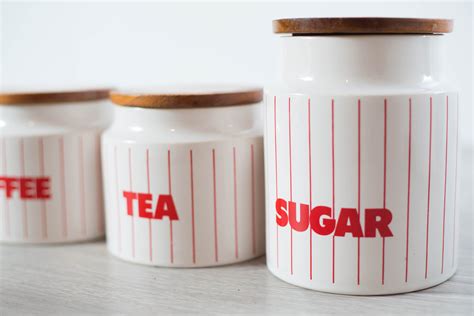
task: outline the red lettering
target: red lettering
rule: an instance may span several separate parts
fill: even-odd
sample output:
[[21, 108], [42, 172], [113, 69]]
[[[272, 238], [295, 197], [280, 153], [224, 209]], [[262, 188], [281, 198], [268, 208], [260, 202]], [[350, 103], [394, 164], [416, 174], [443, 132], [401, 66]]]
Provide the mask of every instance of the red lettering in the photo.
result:
[[2, 188], [5, 190], [5, 194], [6, 198], [11, 198], [14, 191], [19, 189], [19, 185], [20, 183], [19, 178], [5, 177], [1, 177], [0, 180], [0, 188]]
[[138, 196], [138, 203], [139, 217], [148, 218], [152, 218], [153, 216], [152, 212], [148, 211], [150, 210], [152, 206], [151, 202], [152, 198], [152, 195], [148, 193], [139, 193]]
[[133, 216], [133, 200], [137, 198], [137, 194], [133, 192], [125, 191], [124, 190], [123, 195], [126, 199], [127, 209], [127, 214], [131, 216]]
[[290, 201], [289, 204], [289, 220], [291, 227], [295, 230], [300, 232], [305, 231], [307, 230], [309, 223], [309, 205], [305, 204], [300, 204], [300, 221], [298, 222], [296, 218], [296, 203]]
[[288, 223], [288, 216], [286, 211], [287, 205], [286, 201], [283, 199], [277, 199], [275, 205], [276, 210], [277, 214], [276, 217], [276, 221], [278, 225], [283, 227], [287, 225]]
[[151, 218], [162, 220], [166, 215], [171, 220], [179, 220], [175, 205], [173, 199], [171, 195], [159, 195], [156, 207], [153, 213], [152, 206], [153, 196], [149, 193], [139, 193], [127, 191], [123, 191], [123, 196], [126, 200], [127, 210], [127, 214], [133, 217], [134, 213], [134, 200], [138, 200], [138, 217], [142, 218], [153, 219]]
[[392, 213], [387, 209], [365, 209], [365, 237], [375, 237], [377, 229], [381, 237], [392, 237], [393, 235], [389, 227], [389, 225], [392, 219]]
[[[331, 208], [323, 206], [317, 206], [311, 210], [310, 220], [311, 224], [311, 228], [312, 228], [314, 232], [320, 235], [327, 235], [331, 234], [334, 230], [335, 224], [335, 220], [331, 218]], [[327, 217], [322, 218], [323, 214]]]
[[37, 198], [42, 199], [48, 199], [51, 197], [49, 189], [50, 189], [50, 179], [48, 178], [43, 177], [41, 178], [37, 178], [36, 180], [37, 194]]
[[359, 214], [357, 213], [357, 209], [353, 208], [342, 208], [340, 214], [338, 218], [337, 224], [334, 235], [337, 236], [345, 236], [346, 233], [352, 233], [353, 237], [363, 237], [363, 234], [359, 218]]
[[161, 219], [165, 216], [168, 216], [170, 220], [178, 220], [178, 217], [174, 203], [171, 195], [159, 195], [158, 201], [155, 214], [155, 219]]
[[49, 192], [50, 184], [50, 178], [44, 177], [39, 178], [27, 177], [0, 177], [0, 190], [4, 190], [6, 198], [12, 198], [15, 191], [19, 192], [18, 193], [18, 197], [23, 200], [30, 199], [48, 199], [51, 197]]
[[30, 199], [35, 197], [35, 183], [34, 179], [30, 178], [21, 178], [20, 181], [20, 198], [23, 199]]
[[330, 207], [324, 206], [316, 206], [309, 212], [309, 205], [301, 203], [299, 206], [299, 221], [297, 215], [297, 203], [279, 198], [275, 202], [276, 218], [277, 225], [284, 227], [289, 223], [291, 228], [298, 232], [303, 232], [307, 230], [309, 226], [316, 234], [324, 236], [333, 234], [337, 236], [343, 237], [350, 233], [354, 237], [365, 237], [372, 238], [376, 237], [377, 230], [381, 237], [391, 237], [393, 234], [389, 227], [392, 220], [392, 213], [387, 209], [365, 209], [365, 222], [364, 231], [362, 228], [360, 216], [356, 208], [342, 208], [337, 219], [332, 217], [333, 211]]

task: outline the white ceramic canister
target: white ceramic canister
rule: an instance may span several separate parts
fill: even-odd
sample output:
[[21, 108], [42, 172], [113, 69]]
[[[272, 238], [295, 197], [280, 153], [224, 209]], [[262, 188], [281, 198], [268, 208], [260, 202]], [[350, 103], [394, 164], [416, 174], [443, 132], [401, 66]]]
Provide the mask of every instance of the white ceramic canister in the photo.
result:
[[74, 242], [95, 239], [104, 235], [104, 223], [100, 158], [100, 134], [111, 121], [111, 107], [107, 104], [108, 90], [77, 90], [79, 91], [31, 92], [0, 92], [0, 241], [14, 243], [53, 243]]
[[106, 206], [107, 240], [109, 251], [119, 258], [138, 263], [158, 266], [179, 267], [196, 267], [222, 265], [251, 259], [264, 253], [264, 182], [262, 100], [262, 89], [234, 89], [230, 87], [196, 87], [164, 88], [153, 92], [134, 92], [116, 91], [111, 93], [111, 99], [115, 104], [115, 122], [103, 135], [102, 144]]
[[370, 18], [311, 18], [307, 19], [287, 19], [274, 21], [274, 32], [287, 34], [280, 37], [281, 56], [278, 67], [280, 79], [266, 91], [266, 109], [267, 265], [272, 273], [287, 282], [311, 289], [344, 294], [371, 295], [397, 293], [418, 290], [441, 283], [454, 274], [457, 265], [456, 250], [458, 227], [456, 194], [457, 188], [458, 106], [457, 93], [446, 84], [442, 64], [443, 33], [451, 32], [452, 20]]

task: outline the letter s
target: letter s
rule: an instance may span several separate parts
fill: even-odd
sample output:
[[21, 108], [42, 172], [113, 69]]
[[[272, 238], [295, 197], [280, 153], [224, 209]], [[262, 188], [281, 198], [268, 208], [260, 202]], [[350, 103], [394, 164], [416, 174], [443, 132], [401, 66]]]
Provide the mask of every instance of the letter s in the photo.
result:
[[278, 198], [280, 199], [277, 199], [275, 204], [276, 212], [276, 221], [278, 225], [283, 227], [287, 225], [288, 223], [288, 216], [286, 208], [287, 208], [287, 203], [284, 199]]

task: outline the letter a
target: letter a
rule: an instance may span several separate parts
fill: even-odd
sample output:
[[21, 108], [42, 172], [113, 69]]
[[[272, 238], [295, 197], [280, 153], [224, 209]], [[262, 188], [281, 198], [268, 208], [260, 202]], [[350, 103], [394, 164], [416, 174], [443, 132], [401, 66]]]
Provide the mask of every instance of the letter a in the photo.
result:
[[171, 195], [160, 195], [158, 199], [157, 207], [156, 208], [155, 219], [161, 219], [165, 216], [168, 216], [170, 220], [177, 220], [179, 219], [176, 211], [176, 208]]

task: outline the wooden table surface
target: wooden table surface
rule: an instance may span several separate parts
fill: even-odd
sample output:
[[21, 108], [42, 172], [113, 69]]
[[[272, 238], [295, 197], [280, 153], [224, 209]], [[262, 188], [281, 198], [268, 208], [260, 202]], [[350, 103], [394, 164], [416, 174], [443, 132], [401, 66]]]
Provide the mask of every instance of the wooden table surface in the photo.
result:
[[241, 264], [215, 268], [191, 269], [177, 269], [157, 268], [126, 263], [112, 257], [107, 253], [104, 241], [63, 246], [0, 246], [0, 315], [35, 314], [47, 315], [92, 314], [180, 314], [184, 313], [203, 314], [231, 313], [236, 314], [402, 314], [426, 314], [474, 315], [473, 239], [472, 194], [472, 152], [464, 152], [461, 176], [461, 229], [458, 271], [450, 280], [438, 286], [426, 290], [400, 295], [369, 297], [346, 296], [322, 293], [303, 289], [283, 282], [271, 275], [266, 269], [264, 257]]

